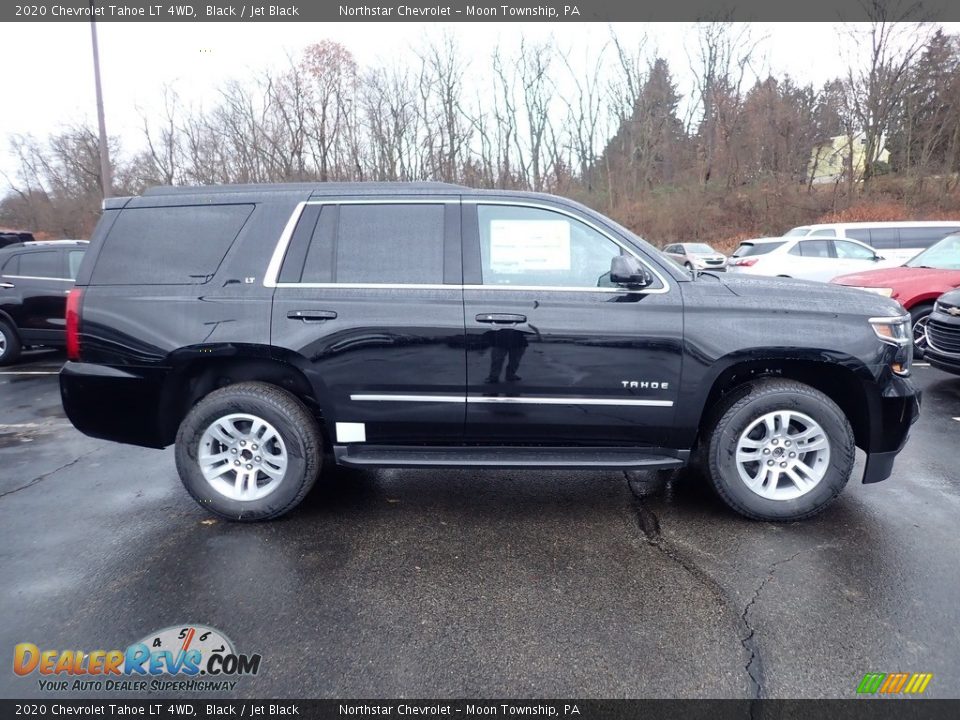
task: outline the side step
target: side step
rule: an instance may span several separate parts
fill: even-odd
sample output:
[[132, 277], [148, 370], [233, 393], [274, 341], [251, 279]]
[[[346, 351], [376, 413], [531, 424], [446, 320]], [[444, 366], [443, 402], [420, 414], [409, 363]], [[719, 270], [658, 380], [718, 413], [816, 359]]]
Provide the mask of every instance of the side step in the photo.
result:
[[427, 468], [432, 467], [546, 468], [567, 469], [671, 469], [685, 466], [689, 451], [611, 447], [607, 448], [534, 447], [446, 447], [334, 445], [334, 454], [338, 464], [353, 467]]

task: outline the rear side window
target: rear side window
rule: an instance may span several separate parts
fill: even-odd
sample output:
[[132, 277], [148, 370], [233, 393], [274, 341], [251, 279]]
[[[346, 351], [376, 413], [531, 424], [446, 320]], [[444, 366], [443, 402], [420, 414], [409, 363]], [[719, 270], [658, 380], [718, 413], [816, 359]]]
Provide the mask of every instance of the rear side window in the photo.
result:
[[871, 242], [871, 234], [869, 229], [857, 228], [847, 229], [844, 234], [847, 237], [861, 241], [870, 244]]
[[900, 246], [903, 248], [926, 248], [950, 234], [956, 232], [959, 228], [947, 226], [941, 227], [923, 227], [901, 228], [899, 232], [900, 236]]
[[828, 241], [824, 240], [804, 240], [799, 243], [802, 256], [814, 258], [830, 258], [830, 250]]
[[734, 253], [732, 257], [743, 257], [761, 255], [769, 253], [785, 244], [784, 242], [772, 242], [759, 244], [747, 243], [741, 244]]
[[0, 271], [4, 275], [15, 275], [19, 274], [19, 255], [14, 255], [6, 260]]
[[70, 279], [76, 279], [79, 268], [84, 256], [84, 251], [76, 250], [68, 252], [68, 273]]
[[870, 230], [870, 237], [869, 244], [877, 249], [892, 249], [899, 248], [900, 244], [900, 239], [899, 230], [895, 228], [874, 228]]
[[213, 276], [253, 209], [253, 204], [238, 205], [213, 205], [123, 209], [105, 240], [92, 275], [91, 284], [111, 285], [128, 284], [160, 285], [169, 284], [203, 284]]
[[335, 283], [351, 283], [441, 284], [443, 280], [444, 207], [440, 204], [346, 204], [340, 206], [335, 252]]
[[299, 259], [291, 255], [297, 243], [294, 237], [280, 276], [281, 282], [364, 284], [443, 284], [444, 228], [444, 205], [435, 203], [361, 203], [355, 204], [307, 205], [294, 234], [313, 231], [299, 279], [294, 275]]
[[19, 270], [17, 274], [24, 277], [60, 279], [64, 277], [60, 254], [56, 251], [22, 253], [20, 257]]

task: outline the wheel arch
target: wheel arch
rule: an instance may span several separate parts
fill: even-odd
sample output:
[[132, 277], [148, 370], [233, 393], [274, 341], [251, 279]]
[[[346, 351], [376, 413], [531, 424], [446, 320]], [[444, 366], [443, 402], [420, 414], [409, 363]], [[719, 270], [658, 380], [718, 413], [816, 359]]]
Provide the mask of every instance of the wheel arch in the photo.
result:
[[731, 362], [714, 377], [707, 392], [697, 431], [698, 441], [723, 405], [723, 401], [733, 392], [747, 384], [767, 378], [788, 379], [803, 383], [824, 393], [838, 405], [851, 424], [857, 446], [863, 449], [870, 448], [872, 436], [871, 411], [872, 403], [859, 368], [867, 369], [861, 362], [856, 370], [849, 364], [810, 359], [785, 357], [771, 357], [764, 359], [739, 360]]
[[159, 414], [160, 432], [166, 440], [172, 441], [182, 420], [195, 404], [215, 390], [241, 382], [262, 382], [277, 386], [294, 394], [314, 415], [323, 428], [323, 419], [320, 405], [313, 386], [301, 369], [287, 359], [276, 357], [269, 346], [253, 345], [195, 346], [179, 350], [170, 356], [170, 370], [163, 384]]

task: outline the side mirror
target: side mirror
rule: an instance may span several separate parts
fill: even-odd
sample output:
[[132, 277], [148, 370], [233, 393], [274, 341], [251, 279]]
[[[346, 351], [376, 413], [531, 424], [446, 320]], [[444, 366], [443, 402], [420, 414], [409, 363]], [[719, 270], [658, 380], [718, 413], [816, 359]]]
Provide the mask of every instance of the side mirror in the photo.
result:
[[876, 255], [872, 258], [874, 262], [881, 261], [886, 259], [882, 256], [880, 255]]
[[611, 261], [610, 279], [614, 284], [632, 288], [643, 288], [653, 284], [653, 276], [636, 258], [630, 255], [619, 255], [613, 257]]

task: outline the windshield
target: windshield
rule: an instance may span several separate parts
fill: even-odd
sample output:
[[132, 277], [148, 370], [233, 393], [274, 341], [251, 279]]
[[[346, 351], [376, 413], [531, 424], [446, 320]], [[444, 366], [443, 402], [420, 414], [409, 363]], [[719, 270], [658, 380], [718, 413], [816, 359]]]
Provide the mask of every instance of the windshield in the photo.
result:
[[790, 230], [783, 235], [783, 237], [793, 237], [806, 236], [810, 231], [809, 227], [804, 226], [802, 227], [797, 227]]
[[713, 248], [708, 245], [704, 243], [688, 243], [684, 245], [685, 249], [689, 252], [698, 253], [714, 253], [716, 252]]
[[960, 235], [952, 235], [943, 239], [910, 260], [906, 263], [906, 267], [926, 267], [950, 270], [960, 270]]
[[781, 242], [770, 242], [766, 243], [755, 244], [751, 243], [742, 243], [733, 254], [733, 257], [737, 258], [755, 255], [760, 255], [769, 253], [775, 249], [780, 247], [786, 243]]

